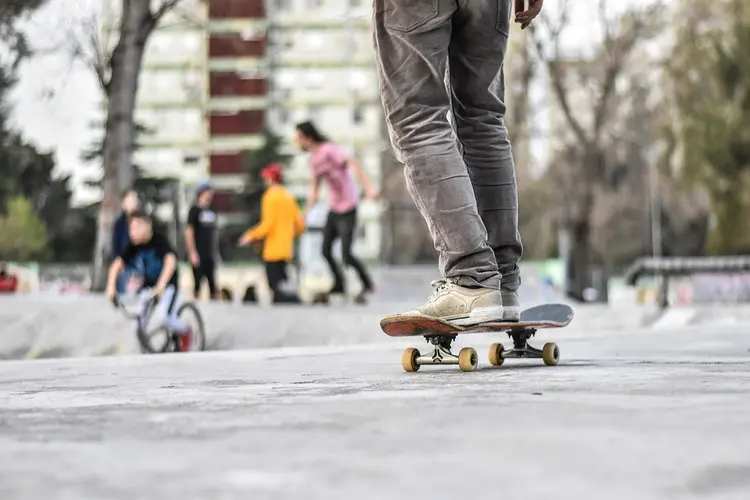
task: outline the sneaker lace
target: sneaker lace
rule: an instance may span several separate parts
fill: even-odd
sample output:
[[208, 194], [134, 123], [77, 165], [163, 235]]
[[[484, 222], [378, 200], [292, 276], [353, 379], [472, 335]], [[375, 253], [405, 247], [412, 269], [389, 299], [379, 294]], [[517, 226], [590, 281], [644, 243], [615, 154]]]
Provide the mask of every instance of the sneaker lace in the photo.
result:
[[433, 280], [431, 283], [433, 290], [430, 297], [434, 297], [435, 296], [450, 285], [455, 283], [455, 280], [449, 278], [447, 279]]

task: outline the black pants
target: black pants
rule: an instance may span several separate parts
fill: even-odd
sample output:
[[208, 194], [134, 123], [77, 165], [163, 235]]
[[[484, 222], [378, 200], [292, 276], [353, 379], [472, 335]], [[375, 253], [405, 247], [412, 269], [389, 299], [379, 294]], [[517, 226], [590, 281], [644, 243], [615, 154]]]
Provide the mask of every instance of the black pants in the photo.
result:
[[211, 299], [217, 297], [217, 291], [215, 281], [215, 263], [213, 258], [206, 258], [199, 256], [200, 261], [197, 267], [193, 266], [194, 284], [194, 294], [196, 298], [199, 295], [203, 279], [204, 277], [208, 284]]
[[356, 208], [348, 212], [342, 213], [329, 212], [323, 236], [322, 254], [328, 263], [334, 278], [334, 285], [330, 293], [344, 293], [345, 289], [343, 275], [332, 254], [332, 247], [336, 238], [340, 238], [342, 245], [342, 256], [344, 265], [353, 267], [357, 272], [362, 284], [364, 291], [372, 291], [372, 282], [368, 273], [361, 261], [352, 255], [352, 245], [357, 222]]
[[295, 294], [289, 294], [280, 289], [280, 284], [287, 280], [287, 267], [288, 263], [285, 261], [267, 261], [265, 264], [268, 283], [273, 295], [273, 303], [299, 303], [300, 301], [299, 297]]

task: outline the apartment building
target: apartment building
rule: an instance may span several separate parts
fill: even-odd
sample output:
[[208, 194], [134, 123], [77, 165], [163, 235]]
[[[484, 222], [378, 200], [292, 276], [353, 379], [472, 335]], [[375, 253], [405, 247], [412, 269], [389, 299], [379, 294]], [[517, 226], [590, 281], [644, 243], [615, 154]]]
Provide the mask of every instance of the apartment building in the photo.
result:
[[[310, 181], [306, 157], [293, 148], [293, 137], [296, 123], [312, 119], [325, 135], [359, 161], [375, 184], [380, 185], [382, 150], [390, 145], [382, 127], [382, 115], [372, 42], [371, 3], [363, 0], [270, 0], [268, 4], [269, 33], [267, 59], [270, 76], [268, 118], [271, 129], [284, 138], [289, 148], [284, 152], [296, 155], [289, 166], [287, 177], [289, 189], [300, 199], [306, 198]], [[355, 244], [355, 251], [364, 258], [375, 258], [380, 254], [381, 220], [378, 203], [364, 201], [359, 209], [360, 233]], [[327, 195], [324, 189], [321, 194], [324, 200]]]
[[[361, 0], [185, 0], [164, 18], [149, 40], [143, 64], [136, 113], [136, 121], [152, 130], [141, 138], [135, 160], [149, 176], [178, 178], [182, 182], [185, 208], [192, 200], [192, 189], [199, 180], [210, 177], [217, 188], [215, 203], [223, 224], [241, 220], [237, 198], [244, 185], [243, 151], [259, 148], [263, 143], [261, 133], [266, 126], [286, 140], [285, 152], [296, 155], [288, 171], [288, 186], [301, 201], [305, 200], [310, 179], [305, 156], [293, 148], [294, 123], [311, 118], [335, 142], [360, 160], [374, 182], [379, 184], [380, 154], [388, 139], [383, 137], [371, 37], [370, 4]], [[380, 233], [379, 212], [375, 203], [365, 203], [360, 211], [361, 230], [356, 250], [366, 258], [376, 258], [379, 252]], [[102, 37], [106, 41], [118, 26], [118, 5], [105, 0], [102, 5]]]

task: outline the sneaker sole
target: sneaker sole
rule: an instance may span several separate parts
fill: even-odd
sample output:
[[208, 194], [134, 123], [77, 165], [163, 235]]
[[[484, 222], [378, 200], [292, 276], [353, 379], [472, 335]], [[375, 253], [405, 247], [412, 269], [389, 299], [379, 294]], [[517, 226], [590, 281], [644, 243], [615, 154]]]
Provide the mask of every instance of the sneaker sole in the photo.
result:
[[443, 319], [459, 326], [471, 326], [482, 323], [494, 321], [503, 321], [505, 317], [504, 308], [501, 306], [491, 307], [479, 308], [472, 310], [468, 317], [464, 317], [459, 319]]
[[503, 312], [503, 321], [520, 321], [521, 311], [520, 306], [512, 306], [510, 307], [504, 307]]

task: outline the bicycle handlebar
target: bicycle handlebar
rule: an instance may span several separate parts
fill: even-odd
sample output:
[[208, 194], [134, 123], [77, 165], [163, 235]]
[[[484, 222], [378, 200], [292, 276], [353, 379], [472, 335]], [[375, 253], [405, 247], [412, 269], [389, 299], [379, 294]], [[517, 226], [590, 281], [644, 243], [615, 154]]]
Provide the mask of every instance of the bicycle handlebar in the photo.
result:
[[[120, 299], [120, 296], [116, 294], [112, 297], [111, 301], [114, 307], [123, 311], [126, 316], [132, 319], [137, 319], [140, 315], [131, 312], [127, 310], [125, 306]], [[144, 308], [149, 308], [155, 305], [159, 302], [160, 296], [151, 296], [144, 304]]]

